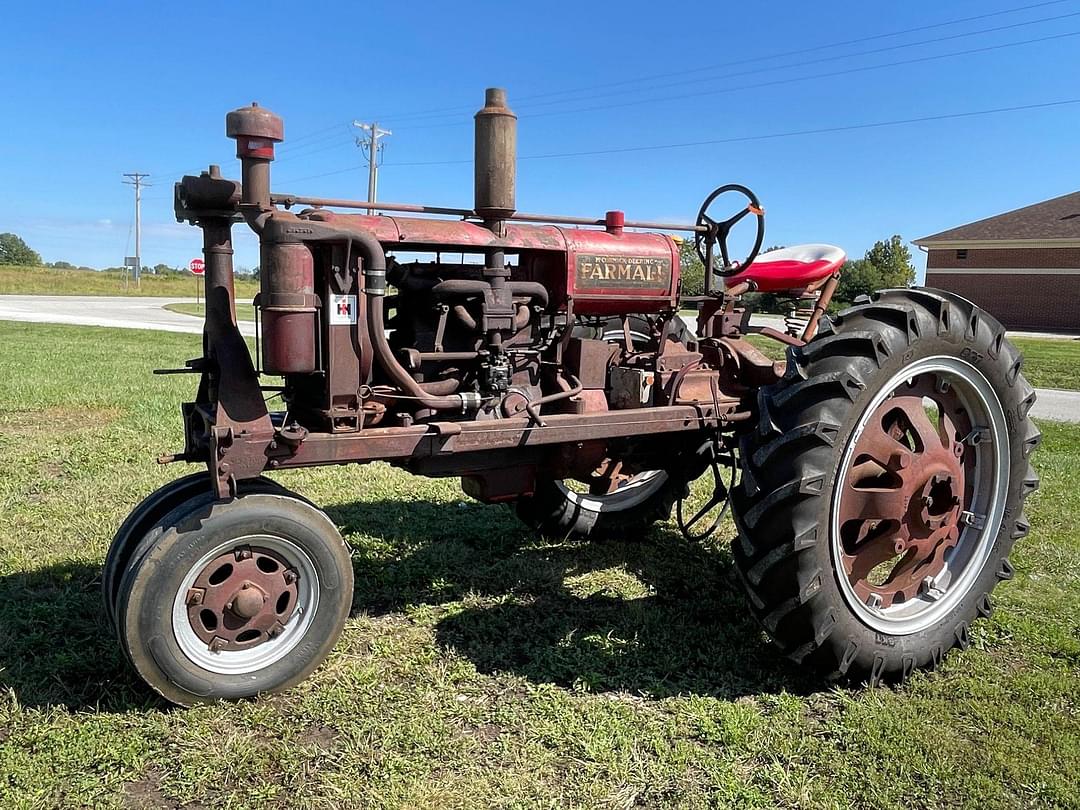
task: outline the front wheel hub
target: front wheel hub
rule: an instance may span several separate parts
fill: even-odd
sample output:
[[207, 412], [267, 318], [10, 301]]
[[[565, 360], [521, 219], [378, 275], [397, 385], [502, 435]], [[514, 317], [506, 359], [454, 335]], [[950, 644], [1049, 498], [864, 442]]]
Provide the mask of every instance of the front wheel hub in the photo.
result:
[[278, 635], [295, 610], [298, 602], [298, 576], [282, 555], [268, 548], [242, 546], [223, 552], [205, 564], [196, 576], [188, 595], [188, 618], [192, 631], [213, 652], [247, 649], [257, 646]]

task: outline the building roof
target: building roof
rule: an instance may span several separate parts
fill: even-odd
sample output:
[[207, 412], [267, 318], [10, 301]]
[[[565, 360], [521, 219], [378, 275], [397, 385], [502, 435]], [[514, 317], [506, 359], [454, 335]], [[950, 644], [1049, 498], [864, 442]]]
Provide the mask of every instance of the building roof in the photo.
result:
[[987, 242], [1057, 242], [1061, 240], [1080, 241], [1080, 192], [1075, 192], [947, 230], [913, 241], [918, 246], [941, 247], [958, 243]]

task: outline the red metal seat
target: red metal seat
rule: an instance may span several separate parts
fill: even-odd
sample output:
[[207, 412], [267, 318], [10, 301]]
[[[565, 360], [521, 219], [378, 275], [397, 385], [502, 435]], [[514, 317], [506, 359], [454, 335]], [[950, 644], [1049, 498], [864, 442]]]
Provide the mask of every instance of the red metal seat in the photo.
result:
[[823, 244], [807, 244], [767, 252], [759, 255], [747, 269], [725, 279], [726, 286], [731, 287], [743, 281], [749, 280], [755, 282], [757, 291], [768, 292], [802, 289], [834, 273], [846, 261], [846, 254], [841, 248]]

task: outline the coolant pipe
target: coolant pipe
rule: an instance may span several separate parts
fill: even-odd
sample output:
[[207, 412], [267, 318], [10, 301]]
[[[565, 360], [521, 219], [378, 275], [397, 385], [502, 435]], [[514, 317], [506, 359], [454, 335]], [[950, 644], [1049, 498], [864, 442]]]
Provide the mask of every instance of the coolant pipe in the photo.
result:
[[428, 393], [421, 386], [396, 359], [386, 337], [384, 325], [384, 298], [386, 290], [386, 266], [385, 253], [377, 239], [369, 233], [359, 233], [352, 237], [363, 263], [364, 281], [364, 290], [368, 303], [368, 316], [367, 320], [369, 336], [376, 359], [384, 371], [408, 396], [427, 408], [434, 410], [464, 410], [477, 409], [480, 405], [479, 394], [471, 393], [438, 396]]
[[[466, 279], [451, 279], [437, 283], [431, 288], [431, 292], [436, 295], [484, 295], [491, 289], [491, 285], [486, 281]], [[515, 297], [528, 297], [540, 300], [542, 306], [546, 307], [549, 300], [548, 289], [538, 282], [524, 281], [510, 281], [507, 286]]]

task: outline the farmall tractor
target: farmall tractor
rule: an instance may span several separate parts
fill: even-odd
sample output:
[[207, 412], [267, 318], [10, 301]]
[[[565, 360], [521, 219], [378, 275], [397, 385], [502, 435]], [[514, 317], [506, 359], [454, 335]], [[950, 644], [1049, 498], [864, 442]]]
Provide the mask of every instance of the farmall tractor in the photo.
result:
[[[839, 248], [812, 244], [761, 254], [765, 212], [750, 189], [728, 184], [710, 194], [693, 224], [635, 223], [616, 210], [597, 220], [521, 213], [515, 202], [516, 120], [501, 90], [491, 89], [475, 119], [475, 200], [471, 210], [310, 198], [271, 191], [270, 166], [284, 130], [281, 118], [254, 104], [227, 114], [226, 134], [235, 139], [243, 182], [225, 179], [216, 166], [175, 184], [175, 215], [203, 230], [207, 302], [202, 356], [168, 372], [199, 375], [195, 400], [182, 405], [185, 449], [169, 458], [206, 467], [159, 489], [139, 505], [117, 532], [103, 574], [104, 602], [126, 653], [142, 678], [178, 705], [284, 690], [309, 675], [332, 649], [350, 612], [353, 572], [348, 548], [331, 520], [313, 504], [263, 475], [297, 467], [384, 461], [419, 475], [460, 477], [465, 493], [481, 502], [505, 504], [538, 533], [577, 538], [636, 536], [674, 510], [685, 534], [696, 539], [715, 526], [715, 513], [730, 503], [738, 532], [732, 555], [752, 611], [786, 655], [832, 679], [893, 682], [967, 644], [969, 623], [990, 613], [992, 588], [1012, 575], [1008, 552], [1029, 531], [1022, 504], [1038, 483], [1028, 459], [1041, 437], [1027, 416], [1036, 395], [1021, 373], [1022, 357], [994, 318], [955, 294], [920, 288], [883, 290], [830, 318], [825, 314], [845, 256]], [[231, 229], [243, 222], [260, 237], [261, 277], [254, 358], [235, 323]], [[785, 329], [752, 327], [741, 297], [754, 291], [783, 294], [794, 303]], [[706, 269], [704, 296], [681, 294], [679, 241], [669, 231], [691, 237]], [[786, 361], [773, 361], [746, 338], [755, 334], [786, 345]], [[706, 474], [710, 497], [683, 512], [690, 482]], [[732, 256], [729, 237], [736, 228], [753, 232], [748, 256]], [[682, 306], [699, 310], [693, 329], [678, 317]]]

